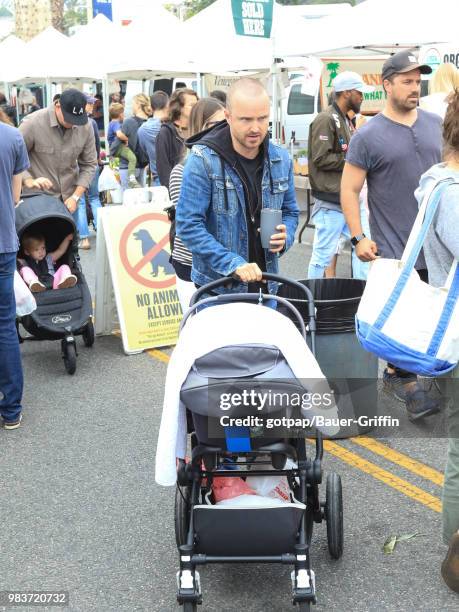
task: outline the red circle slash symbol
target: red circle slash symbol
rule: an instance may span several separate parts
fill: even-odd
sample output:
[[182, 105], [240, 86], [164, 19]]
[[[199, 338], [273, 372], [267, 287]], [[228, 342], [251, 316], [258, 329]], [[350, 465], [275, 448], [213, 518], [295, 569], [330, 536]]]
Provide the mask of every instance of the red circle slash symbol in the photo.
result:
[[[157, 221], [165, 224], [169, 227], [170, 223], [166, 215], [158, 213], [149, 213], [140, 216], [131, 221], [126, 227], [121, 235], [119, 248], [121, 261], [129, 275], [135, 280], [141, 284], [150, 288], [157, 289], [172, 287], [175, 283], [175, 272], [169, 261], [170, 253], [163, 248], [169, 243], [169, 232], [158, 241], [155, 240], [151, 232], [152, 226], [151, 221]], [[130, 262], [128, 255], [128, 244], [130, 237], [139, 241], [142, 257], [134, 264]], [[147, 278], [140, 273], [147, 265], [151, 265], [151, 277], [158, 276], [160, 268], [168, 278], [161, 280], [156, 280]]]

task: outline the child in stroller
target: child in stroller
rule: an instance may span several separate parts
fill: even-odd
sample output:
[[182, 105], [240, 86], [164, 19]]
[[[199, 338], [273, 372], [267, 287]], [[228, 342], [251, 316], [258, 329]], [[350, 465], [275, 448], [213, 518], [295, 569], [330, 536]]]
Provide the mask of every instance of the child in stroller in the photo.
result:
[[48, 288], [57, 289], [61, 289], [73, 287], [77, 282], [77, 277], [71, 273], [70, 267], [66, 264], [62, 264], [56, 268], [57, 262], [66, 252], [73, 238], [73, 234], [68, 234], [54, 251], [47, 253], [46, 250], [45, 238], [40, 234], [25, 233], [21, 240], [21, 245], [24, 258], [18, 258], [18, 262], [20, 266], [20, 274], [32, 292], [39, 292], [44, 291]]
[[[45, 291], [38, 285], [34, 294], [37, 308], [28, 315], [19, 317], [17, 321], [20, 340], [19, 323], [31, 336], [27, 339], [60, 341], [64, 366], [69, 374], [75, 374], [77, 352], [76, 337], [81, 335], [86, 346], [91, 347], [94, 342], [94, 329], [92, 321], [92, 302], [91, 295], [78, 258], [72, 247], [71, 240], [76, 231], [75, 220], [60, 199], [43, 193], [25, 195], [15, 210], [16, 230], [21, 246], [18, 257], [31, 266], [32, 282], [37, 280], [48, 288], [57, 290]], [[38, 242], [33, 241], [27, 242], [26, 236], [38, 238]], [[52, 260], [51, 274], [47, 261]], [[48, 249], [48, 257], [46, 253], [45, 244]], [[23, 277], [27, 281], [27, 274]]]

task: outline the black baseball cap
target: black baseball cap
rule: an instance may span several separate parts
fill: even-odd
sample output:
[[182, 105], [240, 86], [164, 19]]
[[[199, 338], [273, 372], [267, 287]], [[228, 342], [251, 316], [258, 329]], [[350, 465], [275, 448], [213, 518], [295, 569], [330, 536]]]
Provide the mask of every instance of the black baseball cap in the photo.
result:
[[382, 68], [382, 80], [386, 79], [395, 74], [405, 73], [416, 69], [420, 70], [420, 74], [429, 74], [433, 71], [430, 66], [423, 64], [419, 64], [415, 56], [411, 51], [407, 50], [408, 51], [401, 51], [395, 54], [388, 59], [387, 59]]
[[84, 93], [74, 88], [70, 88], [63, 91], [59, 100], [62, 112], [65, 122], [77, 126], [85, 125], [88, 121], [88, 117], [86, 110], [87, 99]]

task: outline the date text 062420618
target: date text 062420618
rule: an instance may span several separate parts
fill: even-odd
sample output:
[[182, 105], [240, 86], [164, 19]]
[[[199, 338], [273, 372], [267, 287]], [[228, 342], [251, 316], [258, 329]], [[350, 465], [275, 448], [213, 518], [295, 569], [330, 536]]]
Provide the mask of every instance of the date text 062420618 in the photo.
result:
[[52, 606], [61, 607], [68, 606], [69, 602], [69, 591], [0, 591], [0, 606]]

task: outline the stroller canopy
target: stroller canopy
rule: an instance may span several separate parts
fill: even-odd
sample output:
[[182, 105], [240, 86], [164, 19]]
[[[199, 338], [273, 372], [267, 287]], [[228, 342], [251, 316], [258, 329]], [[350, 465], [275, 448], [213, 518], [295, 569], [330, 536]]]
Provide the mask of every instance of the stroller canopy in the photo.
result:
[[40, 194], [23, 195], [23, 199], [15, 210], [15, 221], [17, 234], [20, 241], [25, 231], [28, 230], [34, 233], [43, 235], [45, 239], [48, 250], [54, 250], [67, 235], [76, 231], [76, 226], [73, 217], [64, 204], [59, 198], [46, 194], [38, 193]]

